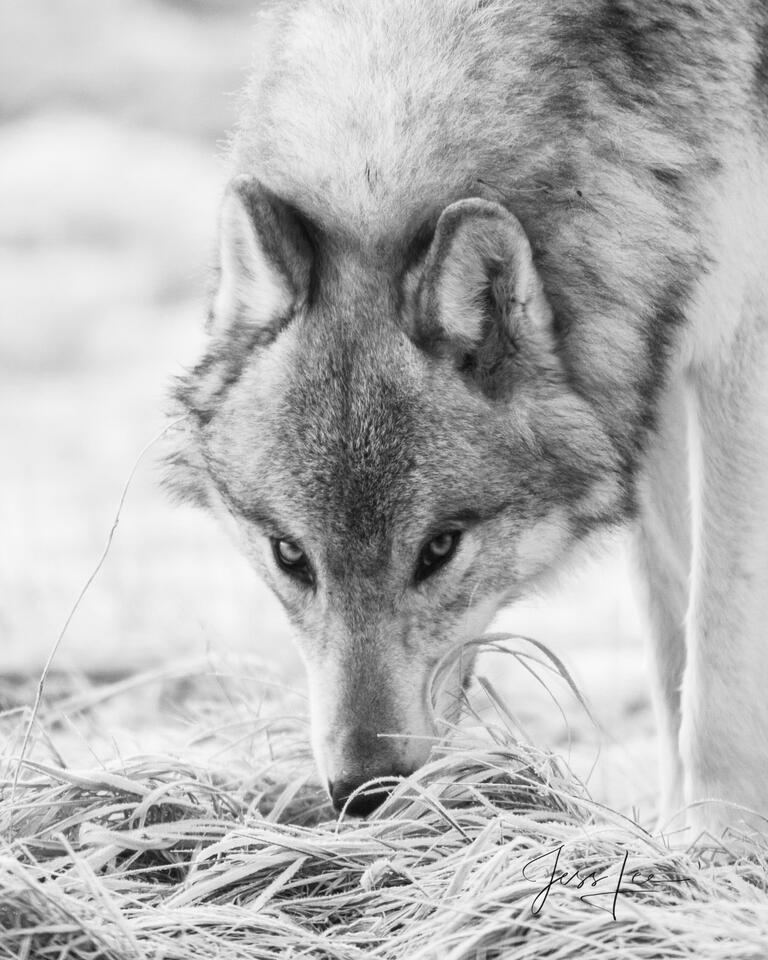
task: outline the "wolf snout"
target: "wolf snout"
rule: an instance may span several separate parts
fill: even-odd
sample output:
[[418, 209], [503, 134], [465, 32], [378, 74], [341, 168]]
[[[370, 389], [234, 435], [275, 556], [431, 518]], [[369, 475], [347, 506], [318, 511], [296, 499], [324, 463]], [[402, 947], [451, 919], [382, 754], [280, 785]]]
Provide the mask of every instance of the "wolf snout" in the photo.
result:
[[[335, 810], [355, 816], [366, 816], [378, 808], [391, 793], [398, 781], [409, 776], [427, 762], [434, 744], [428, 717], [423, 717], [417, 709], [418, 703], [408, 703], [408, 692], [387, 685], [387, 678], [363, 684], [358, 676], [350, 680], [346, 689], [337, 694], [328, 711], [322, 710], [331, 698], [311, 693], [319, 688], [310, 684], [312, 703], [312, 743], [319, 770], [325, 781]], [[412, 706], [410, 711], [400, 705]]]
[[334, 809], [339, 813], [343, 811], [347, 814], [358, 817], [364, 817], [376, 810], [392, 792], [398, 781], [407, 773], [393, 773], [372, 781], [370, 776], [347, 777], [343, 776], [328, 783], [328, 789]]

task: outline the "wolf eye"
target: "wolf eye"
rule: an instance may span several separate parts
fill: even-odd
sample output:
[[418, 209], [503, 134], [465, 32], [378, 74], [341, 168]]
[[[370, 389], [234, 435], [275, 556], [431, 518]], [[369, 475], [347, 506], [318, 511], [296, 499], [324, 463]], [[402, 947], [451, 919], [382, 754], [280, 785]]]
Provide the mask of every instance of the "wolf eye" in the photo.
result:
[[415, 573], [415, 581], [419, 583], [426, 579], [447, 563], [455, 553], [461, 538], [461, 531], [455, 530], [441, 533], [426, 543], [419, 556]]
[[287, 574], [307, 584], [312, 584], [314, 580], [313, 574], [306, 555], [294, 541], [273, 539], [272, 544], [273, 555], [278, 566]]

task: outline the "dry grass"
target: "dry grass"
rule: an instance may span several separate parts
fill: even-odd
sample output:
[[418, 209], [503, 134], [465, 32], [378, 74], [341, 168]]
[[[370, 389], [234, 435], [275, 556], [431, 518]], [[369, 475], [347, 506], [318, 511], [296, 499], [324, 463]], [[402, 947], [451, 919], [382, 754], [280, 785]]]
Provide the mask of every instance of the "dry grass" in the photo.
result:
[[[174, 960], [313, 957], [358, 960], [365, 958], [537, 958], [764, 957], [768, 938], [765, 850], [734, 859], [721, 847], [674, 850], [632, 821], [594, 802], [560, 760], [516, 739], [509, 724], [485, 722], [483, 737], [470, 741], [458, 731], [418, 776], [403, 782], [389, 801], [367, 821], [336, 820], [314, 781], [302, 723], [266, 718], [220, 677], [211, 688], [199, 673], [185, 689], [200, 719], [181, 756], [138, 756], [75, 770], [56, 758], [55, 736], [62, 717], [99, 712], [112, 697], [136, 694], [135, 686], [72, 696], [44, 708], [13, 795], [14, 766], [26, 720], [24, 710], [5, 713], [0, 828], [4, 841], [0, 869], [0, 956], [19, 958], [152, 958]], [[273, 712], [286, 700], [273, 696]], [[561, 881], [547, 889], [553, 873]]]

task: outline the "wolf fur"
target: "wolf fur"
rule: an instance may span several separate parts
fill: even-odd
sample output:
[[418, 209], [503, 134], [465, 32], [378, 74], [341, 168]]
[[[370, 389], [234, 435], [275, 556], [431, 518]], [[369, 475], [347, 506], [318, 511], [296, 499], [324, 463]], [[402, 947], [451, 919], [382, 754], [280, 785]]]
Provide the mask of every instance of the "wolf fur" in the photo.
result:
[[[737, 822], [760, 828], [768, 808], [768, 377], [768, 224], [766, 136], [768, 6], [752, 0], [553, 0], [545, 5], [506, 0], [310, 0], [282, 7], [261, 22], [261, 51], [230, 149], [231, 181], [224, 196], [206, 354], [176, 390], [190, 427], [175, 460], [176, 487], [224, 515], [293, 619], [308, 668], [316, 759], [337, 800], [370, 776], [406, 774], [423, 762], [436, 729], [427, 701], [430, 675], [449, 647], [482, 631], [500, 605], [523, 594], [596, 530], [632, 522], [651, 620], [667, 813], [687, 804], [693, 825], [717, 831]], [[454, 558], [421, 583], [412, 574], [423, 545], [446, 530], [462, 533]], [[311, 583], [278, 568], [271, 543], [297, 543], [312, 566]], [[472, 671], [468, 656], [437, 704], [446, 713]]]

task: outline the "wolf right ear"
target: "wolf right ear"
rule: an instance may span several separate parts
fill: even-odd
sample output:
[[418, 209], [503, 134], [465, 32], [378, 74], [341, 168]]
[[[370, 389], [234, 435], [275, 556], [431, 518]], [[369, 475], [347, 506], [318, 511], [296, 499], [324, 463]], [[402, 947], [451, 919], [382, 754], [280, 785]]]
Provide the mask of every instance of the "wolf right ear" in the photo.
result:
[[422, 348], [436, 355], [453, 357], [459, 370], [475, 380], [486, 393], [497, 396], [505, 393], [517, 374], [526, 368], [538, 371], [556, 369], [552, 315], [537, 272], [526, 233], [517, 218], [503, 206], [477, 197], [451, 203], [440, 215], [417, 288], [413, 337]]
[[295, 212], [254, 178], [242, 175], [234, 178], [228, 186], [222, 203], [220, 221], [218, 279], [209, 314], [208, 331], [219, 338], [236, 326], [263, 333], [263, 343], [271, 342], [294, 311], [308, 298], [312, 263], [312, 249], [305, 229]]

